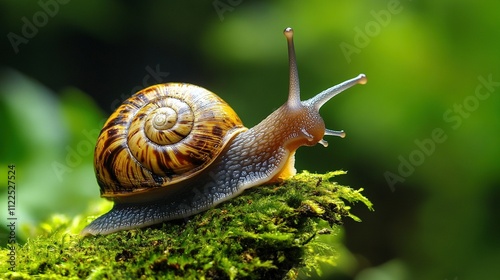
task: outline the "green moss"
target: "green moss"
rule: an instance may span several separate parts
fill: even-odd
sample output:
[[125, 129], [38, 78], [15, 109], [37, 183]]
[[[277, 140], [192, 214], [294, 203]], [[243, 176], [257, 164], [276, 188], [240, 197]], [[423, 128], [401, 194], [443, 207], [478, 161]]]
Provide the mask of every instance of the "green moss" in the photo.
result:
[[[78, 218], [71, 220], [56, 215], [52, 221], [41, 226], [39, 230], [46, 233], [29, 240], [17, 250], [16, 273], [8, 272], [4, 278], [24, 279], [34, 275], [49, 279], [62, 277], [69, 278], [113, 279], [138, 278], [199, 279], [267, 279], [296, 278], [301, 267], [305, 272], [318, 271], [320, 262], [334, 264], [337, 256], [331, 246], [317, 241], [318, 234], [333, 234], [345, 216], [360, 221], [351, 212], [347, 203], [361, 202], [371, 209], [371, 203], [356, 190], [330, 182], [331, 178], [346, 172], [339, 171], [321, 175], [301, 173], [280, 185], [260, 186], [247, 191], [243, 195], [186, 220], [170, 222], [154, 227], [120, 232], [108, 235], [82, 238], [77, 233], [88, 221]], [[9, 265], [6, 261], [7, 249], [0, 249], [0, 271], [7, 271]]]

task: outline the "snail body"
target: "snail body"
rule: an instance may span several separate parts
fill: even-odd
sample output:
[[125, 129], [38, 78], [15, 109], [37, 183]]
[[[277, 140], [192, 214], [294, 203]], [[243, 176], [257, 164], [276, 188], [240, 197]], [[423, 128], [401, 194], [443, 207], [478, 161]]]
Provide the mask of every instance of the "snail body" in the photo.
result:
[[287, 37], [290, 67], [290, 90], [287, 102], [254, 127], [247, 129], [230, 106], [212, 92], [194, 85], [175, 83], [156, 85], [140, 91], [128, 99], [113, 113], [105, 124], [97, 141], [94, 162], [97, 180], [100, 187], [101, 196], [114, 201], [114, 206], [109, 212], [97, 218], [82, 231], [83, 235], [107, 234], [112, 232], [146, 226], [166, 221], [187, 217], [205, 210], [240, 194], [246, 189], [267, 183], [277, 182], [295, 175], [294, 154], [299, 146], [312, 146], [318, 143], [328, 146], [322, 136], [329, 135], [344, 137], [343, 131], [327, 130], [319, 113], [320, 107], [335, 95], [356, 84], [366, 84], [366, 77], [362, 74], [324, 91], [309, 100], [301, 101], [291, 27], [283, 31]]

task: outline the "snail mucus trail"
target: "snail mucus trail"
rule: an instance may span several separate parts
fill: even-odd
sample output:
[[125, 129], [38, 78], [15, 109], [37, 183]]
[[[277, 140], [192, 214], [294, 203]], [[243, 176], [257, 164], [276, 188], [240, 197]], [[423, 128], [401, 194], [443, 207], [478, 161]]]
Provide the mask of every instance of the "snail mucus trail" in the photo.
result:
[[104, 126], [97, 142], [94, 163], [101, 196], [114, 201], [114, 206], [109, 212], [97, 218], [82, 231], [83, 235], [107, 234], [118, 231], [151, 225], [166, 221], [187, 217], [205, 210], [242, 193], [245, 189], [267, 183], [277, 182], [295, 175], [294, 158], [295, 150], [301, 146], [312, 146], [319, 143], [326, 147], [325, 135], [345, 137], [344, 132], [327, 129], [319, 113], [320, 107], [337, 94], [356, 84], [365, 84], [367, 80], [363, 74], [332, 87], [305, 101], [300, 100], [299, 82], [293, 40], [293, 29], [287, 28], [284, 32], [287, 40], [290, 69], [289, 93], [287, 102], [254, 127], [247, 129], [233, 110], [219, 97], [206, 89], [190, 84], [172, 83], [156, 85], [140, 91], [124, 102], [110, 117]]

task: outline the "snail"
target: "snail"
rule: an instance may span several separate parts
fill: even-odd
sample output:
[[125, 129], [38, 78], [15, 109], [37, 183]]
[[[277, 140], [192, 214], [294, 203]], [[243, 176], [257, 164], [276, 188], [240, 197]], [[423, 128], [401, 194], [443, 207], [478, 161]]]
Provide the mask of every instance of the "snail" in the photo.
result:
[[326, 147], [325, 135], [345, 137], [344, 132], [327, 129], [319, 113], [320, 107], [335, 95], [356, 84], [365, 84], [367, 80], [363, 74], [332, 87], [305, 101], [300, 100], [299, 82], [293, 40], [293, 30], [287, 27], [284, 31], [287, 40], [290, 70], [290, 79], [288, 100], [260, 123], [249, 129], [244, 126], [235, 111], [217, 95], [199, 86], [182, 83], [171, 83], [155, 85], [141, 90], [128, 99], [112, 114], [104, 125], [98, 138], [95, 150], [94, 164], [97, 181], [100, 187], [101, 196], [115, 202], [112, 209], [92, 222], [82, 231], [83, 235], [107, 234], [118, 231], [142, 227], [176, 219], [185, 218], [203, 211], [240, 194], [246, 189], [256, 186], [281, 181], [294, 175], [294, 153], [301, 146], [312, 146], [319, 143]]

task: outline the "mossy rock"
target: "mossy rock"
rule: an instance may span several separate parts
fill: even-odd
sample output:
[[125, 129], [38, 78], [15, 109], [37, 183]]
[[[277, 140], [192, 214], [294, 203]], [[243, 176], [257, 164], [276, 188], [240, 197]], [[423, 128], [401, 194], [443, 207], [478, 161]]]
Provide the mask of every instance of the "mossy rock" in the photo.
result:
[[[238, 197], [209, 210], [185, 220], [174, 221], [143, 229], [129, 230], [103, 236], [92, 236], [83, 238], [74, 232], [82, 229], [88, 221], [81, 219], [66, 220], [59, 218], [44, 226], [46, 233], [31, 239], [17, 249], [15, 272], [7, 272], [3, 278], [12, 279], [29, 279], [34, 276], [43, 279], [71, 278], [78, 279], [147, 279], [152, 278], [185, 279], [293, 279], [297, 277], [299, 269], [309, 272], [314, 270], [318, 272], [320, 262], [334, 264], [337, 257], [334, 249], [316, 239], [321, 234], [333, 234], [344, 217], [360, 220], [351, 213], [349, 203], [361, 202], [372, 210], [372, 205], [360, 192], [330, 181], [332, 177], [346, 172], [339, 171], [321, 175], [304, 172], [279, 185], [260, 186], [246, 191]], [[8, 249], [2, 248], [0, 252], [0, 271], [8, 271], [9, 265], [7, 258]]]

